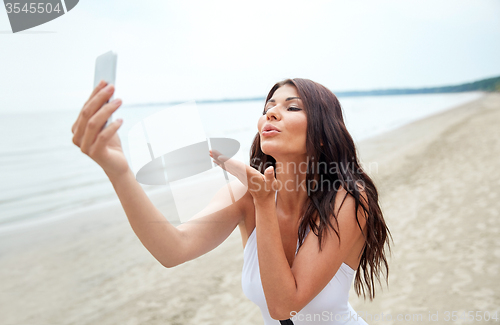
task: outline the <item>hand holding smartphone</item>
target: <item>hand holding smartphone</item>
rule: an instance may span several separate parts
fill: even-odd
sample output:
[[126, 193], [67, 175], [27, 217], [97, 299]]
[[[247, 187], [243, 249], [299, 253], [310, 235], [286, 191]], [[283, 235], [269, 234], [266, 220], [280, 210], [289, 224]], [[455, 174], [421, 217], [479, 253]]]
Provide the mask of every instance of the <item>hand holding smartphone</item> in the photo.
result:
[[[117, 54], [112, 51], [109, 51], [97, 57], [95, 65], [94, 85], [93, 88], [97, 86], [102, 79], [108, 84], [112, 84], [116, 87], [115, 81], [116, 81]], [[108, 125], [114, 121], [113, 115], [111, 115], [103, 127], [104, 128]], [[113, 100], [115, 94], [113, 94], [109, 101]]]

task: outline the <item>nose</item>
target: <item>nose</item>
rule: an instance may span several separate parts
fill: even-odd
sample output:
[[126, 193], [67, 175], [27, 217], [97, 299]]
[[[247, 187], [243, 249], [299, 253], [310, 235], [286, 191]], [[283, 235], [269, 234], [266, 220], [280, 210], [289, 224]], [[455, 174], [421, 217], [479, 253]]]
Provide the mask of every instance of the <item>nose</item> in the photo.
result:
[[275, 105], [267, 110], [266, 115], [266, 116], [268, 120], [274, 117], [276, 119], [280, 118], [279, 117], [279, 114], [278, 105]]

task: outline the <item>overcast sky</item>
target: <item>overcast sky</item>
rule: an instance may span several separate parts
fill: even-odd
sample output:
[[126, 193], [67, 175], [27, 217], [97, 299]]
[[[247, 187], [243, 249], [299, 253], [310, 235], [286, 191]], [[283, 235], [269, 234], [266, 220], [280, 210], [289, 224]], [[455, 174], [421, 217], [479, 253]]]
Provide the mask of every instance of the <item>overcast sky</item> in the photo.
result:
[[6, 11], [0, 8], [0, 112], [17, 112], [46, 110], [79, 109], [92, 90], [95, 57], [112, 49], [118, 53], [117, 97], [123, 98], [124, 104], [179, 100], [265, 96], [274, 83], [288, 77], [308, 78], [320, 82], [334, 91], [450, 85], [500, 75], [500, 1], [492, 0], [344, 1], [213, 1], [180, 1], [82, 0], [73, 10], [57, 19], [24, 32], [12, 34]]

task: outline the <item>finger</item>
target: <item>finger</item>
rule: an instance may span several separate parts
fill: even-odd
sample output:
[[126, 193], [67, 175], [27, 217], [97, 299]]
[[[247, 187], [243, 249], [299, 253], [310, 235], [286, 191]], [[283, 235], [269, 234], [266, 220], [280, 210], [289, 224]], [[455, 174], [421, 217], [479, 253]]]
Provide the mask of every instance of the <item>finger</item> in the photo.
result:
[[123, 120], [121, 119], [117, 119], [117, 120], [111, 123], [99, 133], [96, 139], [96, 140], [90, 148], [89, 151], [90, 155], [103, 149], [109, 141], [121, 126], [123, 124]]
[[264, 172], [265, 180], [268, 186], [272, 184], [272, 181], [274, 177], [273, 168], [271, 165], [270, 167], [266, 168], [266, 170]]
[[233, 175], [243, 184], [247, 187], [248, 179], [247, 180], [248, 175], [247, 167], [252, 168], [244, 163], [239, 161], [232, 158], [231, 159], [223, 155], [219, 152], [215, 150], [211, 150], [210, 154], [214, 161], [217, 165]]
[[82, 141], [80, 147], [82, 152], [87, 153], [89, 149], [95, 141], [97, 136], [101, 132], [104, 125], [111, 115], [111, 114], [117, 110], [122, 103], [120, 99], [115, 99], [115, 100], [105, 105], [88, 121]]
[[269, 166], [264, 172], [266, 180], [266, 185], [268, 185], [270, 189], [274, 191], [278, 189], [278, 182], [274, 174], [274, 170], [275, 171], [273, 166]]
[[93, 90], [91, 94], [85, 103], [84, 106], [103, 88], [107, 85], [107, 82], [103, 80], [100, 80], [100, 81], [96, 87]]
[[215, 149], [211, 149], [213, 150], [210, 150], [210, 155], [215, 159], [222, 163], [223, 163], [229, 159], [227, 157], [222, 155], [220, 152]]
[[80, 147], [82, 142], [83, 137], [89, 120], [109, 99], [112, 95], [114, 91], [114, 87], [111, 83], [109, 85], [99, 90], [96, 95], [92, 97], [88, 103], [83, 107], [76, 125], [73, 139], [73, 143]]
[[[214, 149], [210, 150], [209, 151], [210, 155], [214, 160], [217, 164], [223, 168], [225, 168], [223, 165], [227, 162], [231, 163], [230, 159], [227, 157], [223, 155], [218, 151]], [[230, 167], [229, 165], [228, 167]]]
[[246, 184], [251, 191], [255, 191], [259, 192], [265, 185], [265, 175], [261, 173], [261, 172], [250, 166], [247, 166], [248, 181], [249, 181], [248, 185]]
[[264, 177], [266, 181], [267, 182], [271, 181], [274, 176], [273, 167], [271, 166], [267, 168], [266, 168], [264, 172]]
[[[98, 84], [93, 90], [91, 94], [83, 106], [84, 108], [93, 96], [94, 97], [101, 89], [105, 87], [107, 83], [103, 80], [101, 80]], [[82, 112], [81, 110], [77, 118], [71, 129], [73, 134], [74, 134], [77, 126], [80, 119], [81, 113]]]

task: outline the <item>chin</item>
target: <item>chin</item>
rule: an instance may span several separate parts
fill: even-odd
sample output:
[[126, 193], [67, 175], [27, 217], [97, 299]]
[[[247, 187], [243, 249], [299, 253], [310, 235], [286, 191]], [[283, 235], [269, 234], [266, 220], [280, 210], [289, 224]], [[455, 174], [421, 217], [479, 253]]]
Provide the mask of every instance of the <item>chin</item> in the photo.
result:
[[265, 154], [270, 156], [274, 156], [277, 152], [277, 146], [274, 144], [262, 144], [261, 142], [261, 151]]
[[262, 142], [260, 147], [262, 152], [267, 155], [270, 155], [270, 152], [274, 151], [269, 147], [273, 147], [266, 144], [262, 144]]

